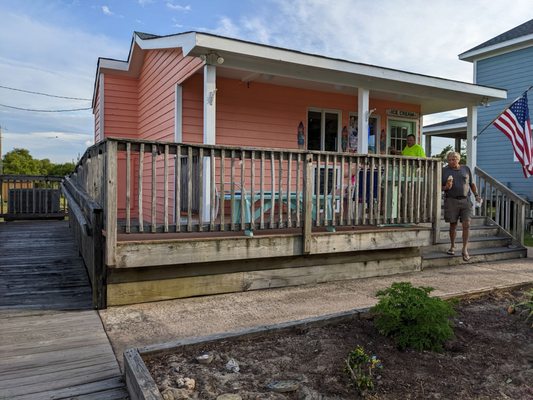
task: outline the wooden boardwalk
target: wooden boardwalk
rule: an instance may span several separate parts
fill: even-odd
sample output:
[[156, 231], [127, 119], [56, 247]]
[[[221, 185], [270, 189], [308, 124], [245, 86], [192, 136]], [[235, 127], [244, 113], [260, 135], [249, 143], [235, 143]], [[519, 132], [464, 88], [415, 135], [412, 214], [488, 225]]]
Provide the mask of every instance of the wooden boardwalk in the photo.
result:
[[98, 314], [91, 308], [91, 294], [86, 271], [65, 221], [34, 221], [26, 222], [0, 223], [0, 399], [27, 400], [56, 399], [101, 400], [128, 399], [128, 395], [116, 360]]

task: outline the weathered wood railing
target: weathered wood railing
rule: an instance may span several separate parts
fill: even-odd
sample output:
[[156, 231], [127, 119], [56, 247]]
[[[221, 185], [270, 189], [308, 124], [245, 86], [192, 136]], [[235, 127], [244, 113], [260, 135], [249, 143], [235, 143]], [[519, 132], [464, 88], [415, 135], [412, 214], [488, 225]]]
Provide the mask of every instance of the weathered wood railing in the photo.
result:
[[476, 207], [476, 215], [488, 217], [492, 219], [518, 241], [523, 244], [524, 238], [526, 211], [529, 206], [529, 202], [521, 197], [479, 168], [475, 167], [476, 183], [479, 192], [483, 200], [482, 206]]
[[[75, 172], [64, 179], [62, 186], [63, 192], [68, 200], [70, 207], [70, 215], [69, 222], [80, 252], [87, 268], [92, 287], [93, 306], [98, 309], [106, 308], [106, 289], [105, 285], [106, 273], [106, 265], [104, 261], [105, 248], [107, 244], [104, 235], [105, 231], [104, 220], [105, 189], [106, 189], [105, 149], [109, 144], [104, 142], [91, 147], [87, 150], [76, 166]], [[110, 226], [116, 226], [116, 220]]]
[[6, 220], [29, 219], [60, 219], [64, 218], [67, 205], [65, 199], [61, 197], [60, 184], [63, 178], [58, 176], [9, 175], [0, 175], [0, 217]]
[[342, 227], [428, 223], [434, 223], [440, 219], [440, 183], [441, 164], [439, 160], [373, 155], [353, 155], [341, 153], [184, 144], [111, 138], [88, 149], [78, 164], [75, 173], [65, 182], [85, 193], [85, 199], [78, 199], [86, 221], [90, 221], [91, 200], [103, 209], [106, 253], [105, 265], [114, 265], [117, 233], [142, 233], [240, 232], [250, 234], [255, 231], [287, 231], [300, 229], [308, 241], [313, 230], [335, 230]]

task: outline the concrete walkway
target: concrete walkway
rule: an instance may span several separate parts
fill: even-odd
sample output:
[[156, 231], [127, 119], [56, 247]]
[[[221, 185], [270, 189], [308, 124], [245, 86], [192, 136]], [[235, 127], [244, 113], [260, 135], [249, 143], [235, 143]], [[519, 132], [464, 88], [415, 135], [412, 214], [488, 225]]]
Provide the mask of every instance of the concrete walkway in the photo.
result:
[[533, 283], [533, 248], [528, 248], [528, 259], [509, 260], [491, 263], [477, 264], [463, 264], [458, 266], [428, 269], [421, 272], [398, 275], [285, 288], [254, 291], [114, 307], [99, 312], [114, 350], [121, 365], [123, 351], [128, 348], [167, 342], [188, 337], [194, 337], [239, 330], [256, 326], [274, 324], [369, 307], [376, 303], [375, 291], [390, 286], [392, 282], [409, 281], [415, 286], [430, 286], [436, 289], [433, 294], [444, 297], [450, 297], [494, 289]]

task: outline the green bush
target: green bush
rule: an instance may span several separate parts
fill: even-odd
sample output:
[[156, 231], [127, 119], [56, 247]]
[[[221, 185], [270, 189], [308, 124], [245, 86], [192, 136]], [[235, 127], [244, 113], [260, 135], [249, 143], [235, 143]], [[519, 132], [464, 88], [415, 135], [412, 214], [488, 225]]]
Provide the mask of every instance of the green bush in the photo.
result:
[[[508, 309], [509, 313], [513, 313], [516, 312], [516, 309], [520, 310], [520, 314], [526, 314], [526, 321], [533, 319], [533, 289], [531, 289], [525, 293], [529, 298], [521, 302], [511, 305]], [[531, 326], [533, 329], [533, 321]]]
[[453, 337], [453, 331], [449, 318], [456, 314], [451, 304], [438, 298], [428, 296], [434, 288], [428, 287], [414, 287], [408, 282], [397, 282], [392, 284], [390, 288], [377, 292], [379, 302], [371, 310], [375, 317], [373, 322], [381, 334], [392, 338], [400, 349], [411, 348], [418, 350], [442, 351], [442, 346], [447, 339]]
[[374, 388], [373, 373], [376, 368], [382, 369], [381, 361], [375, 356], [371, 356], [366, 353], [363, 347], [358, 345], [354, 350], [349, 353], [348, 357], [345, 361], [345, 370], [351, 382], [359, 393], [362, 394], [367, 390]]

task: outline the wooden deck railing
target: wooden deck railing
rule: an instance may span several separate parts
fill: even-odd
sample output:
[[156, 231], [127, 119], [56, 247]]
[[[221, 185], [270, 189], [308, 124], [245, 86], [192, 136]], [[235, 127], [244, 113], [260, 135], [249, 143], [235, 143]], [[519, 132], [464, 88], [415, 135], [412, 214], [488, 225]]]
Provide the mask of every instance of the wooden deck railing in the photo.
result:
[[518, 241], [523, 245], [524, 237], [526, 211], [529, 206], [529, 202], [521, 197], [476, 166], [475, 170], [476, 178], [476, 183], [479, 192], [483, 200], [482, 206], [476, 207], [476, 215], [488, 217], [493, 220], [504, 229]]
[[29, 219], [37, 219], [64, 218], [67, 206], [65, 199], [61, 196], [60, 185], [63, 177], [53, 176], [13, 175], [0, 175], [0, 217], [6, 220]]
[[244, 148], [126, 140], [122, 139], [109, 139], [104, 143], [91, 147], [81, 159], [71, 180], [93, 200], [104, 207], [106, 218], [106, 234], [112, 233], [112, 221], [118, 233], [232, 231], [247, 231], [303, 227], [306, 222], [312, 227], [336, 227], [360, 225], [403, 224], [433, 222], [441, 203], [437, 192], [441, 163], [437, 160], [373, 155], [361, 156], [342, 153], [291, 151], [276, 149]]

